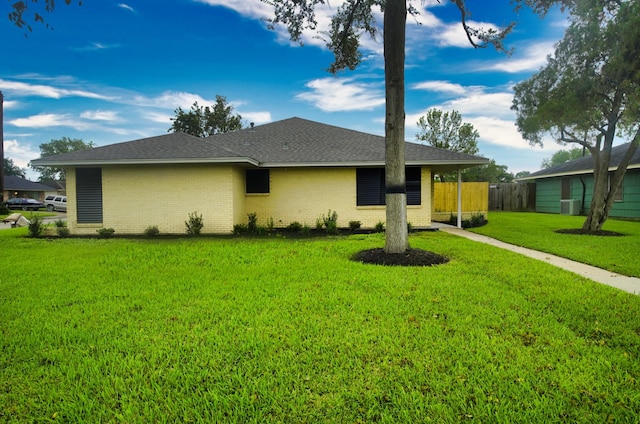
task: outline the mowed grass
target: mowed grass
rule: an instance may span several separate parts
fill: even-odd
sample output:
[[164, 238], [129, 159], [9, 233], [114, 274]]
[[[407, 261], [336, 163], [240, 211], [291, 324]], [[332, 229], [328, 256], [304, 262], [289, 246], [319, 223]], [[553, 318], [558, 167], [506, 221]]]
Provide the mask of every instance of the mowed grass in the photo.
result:
[[102, 422], [365, 423], [541, 422], [548, 423], [637, 422], [640, 403], [640, 297], [587, 280], [537, 261], [444, 233], [424, 233], [411, 236], [412, 246], [447, 255], [450, 263], [432, 268], [381, 267], [352, 262], [348, 258], [357, 251], [384, 245], [381, 234], [320, 239], [252, 238], [118, 239], [33, 239], [15, 236], [20, 230], [4, 230], [0, 242], [0, 422]]
[[555, 233], [561, 229], [580, 229], [586, 217], [551, 214], [516, 212], [492, 212], [488, 216], [489, 223], [485, 226], [469, 230], [513, 244], [549, 253], [626, 275], [640, 277], [640, 221], [632, 221], [609, 218], [605, 223], [602, 229], [622, 233], [622, 237], [575, 235]]

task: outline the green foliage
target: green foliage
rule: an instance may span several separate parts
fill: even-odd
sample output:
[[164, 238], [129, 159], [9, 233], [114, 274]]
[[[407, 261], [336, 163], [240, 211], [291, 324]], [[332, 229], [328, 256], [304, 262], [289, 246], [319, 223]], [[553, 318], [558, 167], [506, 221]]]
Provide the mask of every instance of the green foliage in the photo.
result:
[[303, 226], [300, 222], [296, 221], [292, 221], [286, 228], [288, 230], [294, 232], [301, 232], [303, 227]]
[[26, 170], [21, 168], [13, 162], [12, 158], [3, 158], [4, 164], [4, 176], [15, 176], [23, 178], [26, 178]]
[[158, 236], [160, 232], [158, 226], [156, 225], [152, 225], [154, 226], [149, 226], [144, 230], [144, 234], [149, 237], [151, 237]]
[[[45, 157], [65, 153], [92, 148], [96, 146], [91, 141], [87, 143], [80, 139], [73, 139], [66, 137], [59, 139], [53, 139], [47, 143], [40, 144], [39, 148], [41, 157]], [[40, 173], [40, 180], [65, 180], [65, 175], [64, 168], [60, 168], [45, 166], [30, 165], [31, 168]]]
[[113, 228], [103, 228], [96, 230], [96, 231], [101, 238], [111, 238], [113, 235], [115, 231]]
[[[18, 28], [25, 29], [29, 32], [25, 32], [25, 37], [32, 32], [31, 22], [44, 24], [46, 28], [51, 28], [45, 20], [43, 13], [50, 13], [54, 11], [55, 7], [55, 0], [46, 0], [42, 2], [38, 0], [22, 0], [13, 2], [11, 6], [12, 8], [8, 15], [9, 21]], [[66, 5], [73, 3], [73, 0], [63, 0]], [[77, 0], [78, 4], [82, 6], [82, 0]]]
[[0, 203], [0, 215], [9, 215], [11, 211], [10, 210], [4, 203]]
[[339, 233], [337, 222], [338, 218], [337, 212], [329, 210], [327, 214], [322, 216], [322, 225], [325, 230], [330, 234], [334, 235]]
[[56, 227], [56, 232], [59, 237], [64, 238], [69, 236], [70, 235], [70, 231], [67, 227], [63, 226], [61, 227]]
[[66, 222], [62, 219], [58, 219], [54, 221], [54, 224], [56, 228], [62, 228], [66, 227]]
[[[488, 221], [486, 219], [483, 213], [478, 213], [472, 215], [470, 219], [465, 219], [461, 220], [461, 224], [462, 228], [474, 228], [486, 225]], [[451, 225], [457, 225], [457, 215], [452, 213], [450, 216], [448, 223]]]
[[428, 109], [426, 116], [420, 117], [417, 123], [420, 132], [416, 135], [416, 139], [430, 146], [472, 155], [476, 155], [479, 151], [477, 141], [480, 135], [471, 123], [462, 123], [462, 116], [458, 111], [444, 112], [436, 108]]
[[232, 233], [236, 235], [240, 235], [248, 233], [248, 229], [246, 224], [234, 224], [233, 228]]
[[[452, 261], [438, 268], [411, 268], [370, 266], [348, 260], [356, 252], [383, 244], [383, 235], [376, 234], [327, 239], [227, 238], [102, 240], [74, 238], [50, 242], [18, 236], [7, 238], [3, 229], [2, 277], [0, 281], [2, 329], [0, 404], [9, 422], [153, 422], [366, 423], [450, 423], [463, 421], [483, 423], [574, 423], [635, 422], [640, 408], [640, 297], [589, 281], [537, 260], [441, 232], [412, 234], [411, 246], [445, 255]], [[529, 216], [517, 225], [518, 233], [539, 232], [538, 221]], [[46, 278], [34, 278], [34, 269], [46, 270]]]
[[556, 152], [549, 158], [544, 159], [541, 164], [541, 169], [547, 169], [566, 162], [583, 157], [587, 153], [584, 148], [575, 147], [567, 151], [563, 149]]
[[30, 237], [39, 237], [43, 234], [45, 227], [42, 217], [39, 215], [31, 215], [29, 219], [28, 231]]
[[242, 128], [242, 117], [238, 114], [234, 115], [232, 106], [227, 104], [226, 97], [217, 95], [215, 105], [203, 107], [194, 102], [189, 112], [184, 112], [180, 106], [174, 112], [176, 116], [170, 119], [174, 122], [168, 132], [177, 132], [179, 131], [199, 137], [207, 137], [215, 134], [231, 132]]
[[248, 220], [247, 229], [249, 233], [258, 233], [257, 214], [256, 212], [252, 212], [247, 214]]
[[349, 227], [351, 231], [355, 231], [360, 229], [362, 224], [361, 221], [353, 220], [349, 222]]
[[189, 220], [185, 221], [187, 235], [188, 234], [193, 236], [197, 236], [201, 234], [201, 231], [204, 226], [202, 214], [198, 215], [196, 210], [193, 212], [188, 214], [188, 219]]
[[380, 233], [384, 232], [385, 226], [384, 222], [380, 221], [376, 223], [374, 227], [375, 232]]

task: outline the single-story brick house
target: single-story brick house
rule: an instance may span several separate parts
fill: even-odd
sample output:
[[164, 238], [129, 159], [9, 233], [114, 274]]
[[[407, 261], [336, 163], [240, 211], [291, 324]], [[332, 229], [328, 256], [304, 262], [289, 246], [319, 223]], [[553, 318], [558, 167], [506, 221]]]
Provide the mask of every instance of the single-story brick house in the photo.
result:
[[[69, 228], [72, 234], [93, 234], [100, 228], [113, 228], [117, 234], [141, 234], [148, 226], [158, 226], [161, 233], [184, 233], [188, 213], [195, 212], [202, 215], [204, 223], [203, 233], [230, 233], [235, 224], [246, 224], [248, 213], [256, 213], [261, 226], [272, 220], [275, 227], [285, 227], [294, 221], [314, 227], [317, 219], [331, 211], [338, 212], [338, 226], [347, 227], [350, 221], [360, 221], [364, 229], [385, 221], [384, 155], [384, 137], [346, 129], [298, 118], [292, 118], [202, 139], [182, 133], [174, 133], [36, 159], [34, 165], [66, 168]], [[433, 173], [462, 169], [488, 163], [488, 159], [406, 142], [406, 160], [408, 220], [415, 228], [431, 226]]]
[[56, 194], [56, 188], [38, 182], [34, 182], [18, 176], [4, 176], [3, 182], [4, 188], [2, 201], [6, 201], [12, 198], [21, 198], [25, 197], [32, 198], [42, 202], [47, 194]]
[[[590, 205], [593, 192], [593, 161], [591, 155], [566, 162], [547, 169], [541, 170], [519, 179], [519, 181], [535, 181], [536, 187], [536, 212], [559, 213], [577, 215], [585, 213]], [[609, 216], [624, 218], [640, 218], [640, 149], [637, 149], [625, 173], [622, 185], [615, 195], [614, 205]], [[612, 148], [609, 172], [614, 172], [628, 148], [629, 142]]]

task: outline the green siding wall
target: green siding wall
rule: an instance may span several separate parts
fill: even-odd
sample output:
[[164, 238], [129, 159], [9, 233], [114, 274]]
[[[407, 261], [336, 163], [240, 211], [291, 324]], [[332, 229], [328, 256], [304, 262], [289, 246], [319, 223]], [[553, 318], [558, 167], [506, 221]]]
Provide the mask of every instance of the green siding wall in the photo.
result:
[[[611, 217], [640, 218], [640, 171], [636, 170], [630, 170], [625, 176], [623, 184], [623, 201], [615, 203], [610, 214]], [[536, 181], [536, 211], [548, 213], [560, 213], [560, 203], [562, 188], [562, 177], [539, 180]], [[570, 199], [581, 200], [583, 195], [583, 181], [584, 183], [584, 208], [588, 210], [592, 198], [593, 188], [593, 176], [589, 175], [569, 177], [571, 182], [570, 187]]]

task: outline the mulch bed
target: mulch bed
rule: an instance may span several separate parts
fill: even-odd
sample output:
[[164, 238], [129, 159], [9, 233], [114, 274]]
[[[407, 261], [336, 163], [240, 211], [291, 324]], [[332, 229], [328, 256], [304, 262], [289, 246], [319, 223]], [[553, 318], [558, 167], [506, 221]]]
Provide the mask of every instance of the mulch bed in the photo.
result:
[[447, 263], [449, 259], [441, 255], [432, 252], [419, 249], [409, 249], [404, 253], [393, 254], [385, 252], [383, 248], [376, 248], [358, 252], [353, 256], [352, 260], [370, 264], [392, 266], [432, 266]]
[[620, 236], [624, 236], [624, 234], [612, 231], [601, 230], [595, 231], [590, 231], [582, 229], [562, 229], [558, 230], [555, 230], [556, 233], [565, 234], [583, 235], [602, 236], [613, 236], [617, 237]]

